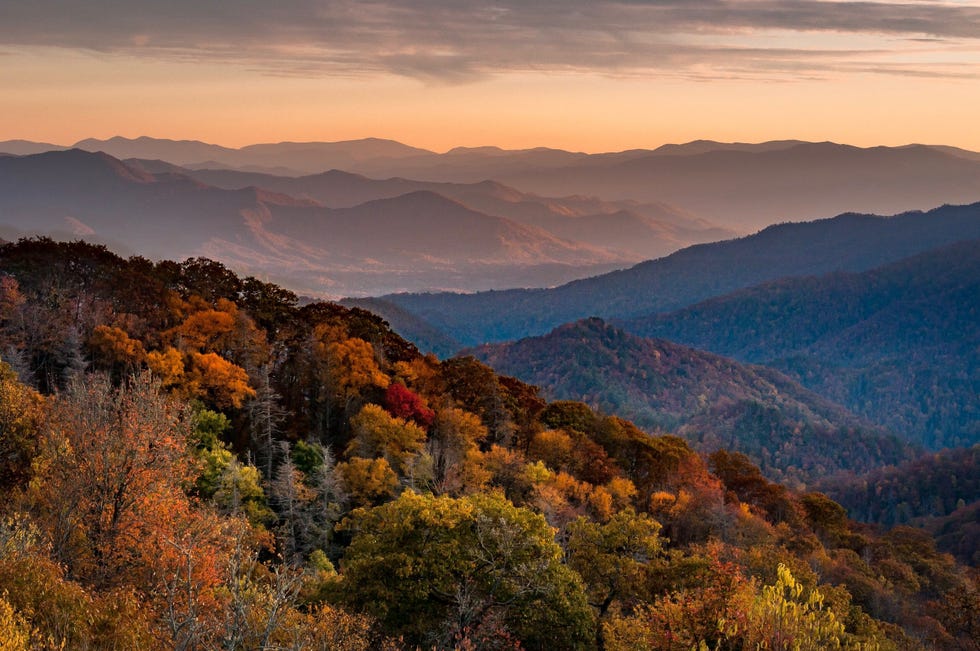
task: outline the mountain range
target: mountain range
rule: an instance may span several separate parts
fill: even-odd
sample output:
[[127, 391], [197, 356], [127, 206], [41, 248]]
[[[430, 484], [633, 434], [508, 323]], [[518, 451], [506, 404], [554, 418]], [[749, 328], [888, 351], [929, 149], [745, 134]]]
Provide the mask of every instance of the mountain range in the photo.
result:
[[713, 241], [733, 236], [733, 232], [716, 226], [666, 204], [642, 204], [627, 201], [607, 202], [593, 197], [573, 196], [554, 198], [523, 193], [495, 181], [472, 183], [440, 183], [397, 178], [378, 180], [338, 170], [296, 177], [226, 170], [184, 168], [157, 160], [127, 159], [125, 163], [152, 174], [171, 173], [184, 175], [208, 185], [228, 189], [236, 189], [253, 186], [313, 201], [330, 208], [350, 208], [373, 200], [390, 199], [420, 191], [436, 193], [482, 213], [505, 218], [527, 226], [541, 228], [561, 238], [611, 249], [627, 259], [638, 261], [664, 255], [694, 243]]
[[966, 240], [861, 273], [838, 273], [814, 277], [783, 279], [718, 297], [671, 313], [629, 320], [622, 325], [634, 333], [664, 338], [738, 359], [777, 368], [811, 389], [916, 442], [934, 448], [980, 444], [980, 289], [980, 240]]
[[773, 225], [749, 237], [689, 247], [666, 257], [550, 289], [496, 291], [471, 294], [436, 293], [387, 295], [371, 302], [371, 308], [386, 316], [398, 330], [397, 316], [385, 310], [385, 303], [393, 304], [467, 347], [543, 334], [561, 324], [596, 315], [608, 319], [628, 319], [675, 311], [716, 296], [781, 278], [840, 272], [861, 272], [947, 244], [980, 238], [980, 203], [961, 206], [944, 206], [925, 212], [908, 212], [889, 217], [848, 213], [834, 218], [805, 223]]
[[[889, 214], [910, 209], [926, 209], [945, 203], [968, 203], [980, 200], [980, 154], [946, 145], [915, 145], [861, 148], [834, 143], [787, 140], [758, 143], [723, 143], [703, 140], [648, 149], [592, 154], [544, 148], [506, 150], [494, 147], [458, 148], [439, 153], [377, 138], [338, 142], [276, 143], [257, 144], [236, 149], [194, 141], [115, 137], [106, 140], [86, 139], [73, 145], [78, 148], [108, 153], [118, 158], [160, 159], [190, 168], [224, 168], [299, 177], [336, 169], [376, 178], [407, 177], [426, 181], [470, 183], [493, 179], [525, 192], [551, 196], [584, 195], [643, 203], [666, 203], [737, 232], [750, 232], [776, 222], [818, 219], [849, 211]], [[0, 142], [0, 152], [35, 153], [52, 148], [48, 143]]]
[[542, 387], [547, 398], [582, 401], [601, 411], [631, 420], [649, 431], [674, 431], [707, 455], [723, 448], [744, 453], [768, 475], [783, 483], [800, 485], [842, 471], [860, 473], [913, 458], [915, 450], [879, 428], [797, 384], [777, 371], [761, 366], [753, 366], [660, 339], [640, 338], [595, 318], [562, 326], [543, 336], [524, 339], [513, 343], [487, 345], [466, 351], [499, 372]]
[[8, 239], [23, 234], [52, 234], [64, 237], [82, 237], [111, 244], [115, 248], [154, 257], [209, 256], [251, 274], [277, 278], [297, 290], [318, 295], [382, 293], [393, 289], [460, 288], [470, 289], [520, 285], [552, 284], [626, 264], [634, 256], [589, 243], [564, 239], [540, 227], [477, 211], [432, 190], [418, 189], [345, 207], [329, 207], [309, 198], [299, 198], [253, 185], [227, 189], [205, 184], [175, 170], [152, 172], [105, 154], [72, 149], [31, 155], [0, 157], [0, 222]]

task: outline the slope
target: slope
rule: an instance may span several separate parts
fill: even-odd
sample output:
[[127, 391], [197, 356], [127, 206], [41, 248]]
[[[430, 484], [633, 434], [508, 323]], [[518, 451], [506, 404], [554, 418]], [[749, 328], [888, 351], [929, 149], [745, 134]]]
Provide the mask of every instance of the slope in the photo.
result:
[[637, 334], [662, 337], [749, 362], [763, 363], [784, 371], [807, 387], [916, 442], [935, 448], [971, 445], [980, 440], [980, 241], [971, 240], [944, 247], [866, 272], [782, 280], [719, 297], [673, 313], [627, 321], [626, 327]]
[[315, 202], [253, 187], [232, 190], [213, 187], [173, 172], [152, 174], [102, 153], [74, 150], [0, 159], [0, 206], [7, 237], [27, 232], [94, 238], [154, 257], [210, 256], [253, 274], [269, 275], [300, 291], [318, 294], [380, 293], [407, 289], [483, 289], [523, 281], [527, 284], [542, 280], [553, 283], [622, 265], [621, 257], [597, 247], [565, 241], [539, 229], [475, 211], [431, 192], [412, 193], [345, 209], [329, 209]]
[[838, 406], [811, 393], [779, 373], [766, 368], [746, 366], [728, 359], [661, 340], [639, 338], [594, 318], [559, 327], [548, 334], [508, 344], [486, 345], [469, 352], [498, 371], [540, 386], [551, 399], [581, 400], [603, 411], [627, 418], [646, 428], [675, 430], [705, 454], [722, 448], [745, 453], [768, 475], [782, 482], [803, 483], [842, 470], [861, 472], [910, 458], [910, 448]]
[[352, 207], [369, 201], [392, 198], [413, 192], [426, 191], [437, 193], [485, 214], [506, 218], [525, 225], [541, 228], [561, 238], [613, 249], [633, 262], [668, 254], [691, 244], [713, 241], [732, 236], [733, 232], [713, 225], [681, 210], [665, 204], [640, 204], [633, 202], [606, 202], [596, 198], [575, 196], [552, 198], [527, 194], [493, 181], [474, 183], [443, 183], [394, 178], [379, 180], [337, 170], [297, 177], [226, 170], [181, 168], [163, 161], [131, 159], [126, 163], [150, 173], [177, 172], [213, 186], [231, 189], [253, 186], [312, 200], [332, 208]]
[[384, 298], [418, 316], [465, 345], [511, 340], [543, 333], [560, 324], [591, 316], [630, 318], [680, 309], [712, 297], [783, 277], [812, 275], [837, 271], [860, 272], [949, 243], [980, 238], [980, 203], [964, 206], [945, 206], [926, 212], [910, 212], [890, 217], [850, 214], [813, 222], [772, 226], [750, 237], [690, 247], [663, 258], [642, 263], [632, 268], [574, 282], [552, 289], [497, 291], [469, 295], [449, 294], [409, 294], [388, 296]]
[[939, 548], [956, 556], [960, 562], [980, 567], [980, 444], [972, 447], [945, 450], [891, 467], [876, 470], [865, 475], [831, 478], [818, 484], [819, 488], [847, 509], [850, 517], [862, 521], [889, 526], [908, 524], [925, 528], [936, 538]]

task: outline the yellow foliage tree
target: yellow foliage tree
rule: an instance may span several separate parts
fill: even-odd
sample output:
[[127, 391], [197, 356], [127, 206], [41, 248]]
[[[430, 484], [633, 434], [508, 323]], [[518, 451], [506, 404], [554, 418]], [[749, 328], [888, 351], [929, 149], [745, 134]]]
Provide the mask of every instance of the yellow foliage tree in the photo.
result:
[[31, 639], [30, 628], [25, 619], [17, 613], [6, 599], [6, 594], [0, 595], [0, 648], [4, 651], [29, 651], [31, 647], [30, 643]]
[[353, 436], [347, 448], [347, 454], [352, 457], [373, 458], [377, 457], [384, 458], [395, 472], [404, 477], [412, 458], [422, 450], [426, 439], [425, 432], [416, 424], [391, 415], [380, 406], [367, 403], [351, 421]]
[[189, 355], [186, 373], [187, 387], [193, 395], [207, 398], [214, 405], [219, 408], [240, 408], [245, 399], [255, 396], [256, 392], [249, 384], [249, 379], [245, 370], [214, 353], [193, 353]]
[[369, 506], [379, 504], [393, 497], [398, 486], [398, 477], [384, 458], [370, 459], [355, 457], [346, 462], [338, 463], [335, 468], [341, 480], [342, 487], [352, 503], [357, 506]]
[[366, 389], [372, 387], [386, 388], [391, 380], [380, 368], [375, 359], [374, 350], [370, 343], [358, 338], [321, 341], [314, 346], [314, 353], [320, 365], [320, 381], [327, 386], [328, 391], [346, 407]]

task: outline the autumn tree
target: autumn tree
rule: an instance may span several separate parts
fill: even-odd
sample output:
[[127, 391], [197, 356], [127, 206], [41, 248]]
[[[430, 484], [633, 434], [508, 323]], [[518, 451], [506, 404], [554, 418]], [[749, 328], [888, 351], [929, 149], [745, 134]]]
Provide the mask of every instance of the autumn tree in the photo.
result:
[[44, 403], [42, 398], [36, 391], [20, 382], [14, 372], [6, 363], [0, 362], [0, 492], [11, 491], [16, 487], [24, 485], [31, 472], [31, 464], [39, 450], [41, 422], [44, 416]]
[[434, 486], [438, 492], [454, 494], [479, 488], [490, 477], [482, 467], [479, 446], [487, 438], [487, 430], [478, 417], [455, 407], [450, 407], [437, 411], [426, 446], [433, 462]]
[[391, 415], [378, 405], [368, 404], [350, 421], [353, 436], [347, 448], [347, 456], [367, 458], [384, 458], [401, 477], [406, 475], [412, 457], [422, 450], [426, 439], [424, 430], [415, 424]]
[[773, 584], [765, 586], [752, 607], [748, 629], [745, 633], [747, 642], [756, 648], [777, 651], [821, 651], [827, 649], [841, 648], [844, 635], [844, 625], [824, 603], [824, 597], [817, 588], [807, 589], [796, 579], [785, 565], [779, 564], [777, 581]]
[[127, 375], [138, 371], [145, 358], [145, 351], [142, 343], [138, 340], [131, 338], [125, 330], [117, 327], [105, 325], [97, 325], [88, 339], [88, 346], [97, 367], [109, 372], [113, 378], [119, 380]]
[[387, 460], [383, 458], [371, 459], [355, 457], [348, 461], [336, 464], [336, 469], [343, 492], [354, 505], [363, 507], [380, 504], [395, 496], [398, 486], [398, 477], [392, 469]]
[[390, 380], [377, 363], [374, 349], [367, 341], [354, 337], [347, 338], [338, 326], [330, 324], [321, 324], [314, 329], [312, 350], [316, 373], [316, 379], [323, 387], [323, 410], [318, 422], [322, 432], [327, 431], [334, 410], [346, 417], [371, 388], [386, 389]]
[[386, 408], [394, 416], [408, 420], [412, 420], [422, 427], [427, 428], [432, 422], [435, 414], [416, 393], [409, 389], [402, 382], [392, 382], [388, 387], [385, 393], [384, 403]]
[[140, 547], [146, 535], [159, 524], [152, 519], [161, 511], [184, 502], [183, 485], [192, 478], [187, 456], [187, 419], [159, 394], [159, 384], [145, 374], [134, 377], [120, 388], [113, 388], [105, 375], [93, 375], [73, 384], [68, 391], [53, 400], [51, 415], [44, 429], [39, 463], [39, 482], [32, 486], [32, 506], [53, 541], [56, 557], [67, 565], [72, 575], [99, 585], [115, 584], [140, 555]]

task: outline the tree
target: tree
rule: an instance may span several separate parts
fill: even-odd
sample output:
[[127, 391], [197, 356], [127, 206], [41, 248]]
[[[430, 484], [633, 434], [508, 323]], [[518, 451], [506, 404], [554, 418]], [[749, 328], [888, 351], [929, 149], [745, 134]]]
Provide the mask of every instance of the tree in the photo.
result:
[[422, 399], [416, 393], [409, 389], [402, 382], [392, 382], [388, 387], [385, 394], [385, 406], [392, 415], [408, 420], [412, 420], [425, 429], [430, 426], [435, 415], [433, 411], [427, 407]]
[[648, 573], [661, 554], [660, 524], [645, 514], [637, 514], [630, 509], [616, 513], [606, 524], [599, 524], [581, 517], [569, 525], [567, 546], [568, 562], [571, 568], [577, 571], [585, 581], [590, 603], [597, 611], [600, 618], [604, 618], [614, 601], [632, 598], [643, 598]]
[[745, 632], [746, 641], [755, 648], [776, 651], [821, 651], [827, 649], [841, 648], [844, 635], [844, 625], [824, 603], [824, 597], [817, 588], [806, 590], [785, 565], [780, 564], [777, 571], [778, 577], [774, 585], [765, 586], [753, 605], [750, 615], [748, 628]]
[[263, 462], [265, 478], [272, 478], [278, 445], [275, 437], [280, 433], [282, 423], [285, 417], [285, 412], [280, 405], [280, 397], [272, 387], [269, 365], [264, 365], [258, 371], [258, 380], [254, 395], [247, 403], [248, 408], [251, 439], [253, 443], [259, 451], [259, 459]]
[[34, 390], [18, 381], [16, 374], [6, 363], [0, 362], [0, 492], [10, 491], [17, 486], [24, 485], [31, 472], [31, 464], [38, 451], [44, 403], [43, 398]]
[[340, 478], [343, 490], [353, 504], [360, 506], [367, 506], [380, 504], [394, 496], [398, 485], [398, 478], [385, 458], [371, 459], [355, 457], [346, 462], [338, 463], [335, 469]]
[[479, 446], [487, 437], [487, 429], [475, 415], [454, 407], [448, 407], [437, 412], [427, 443], [427, 449], [433, 461], [434, 486], [437, 491], [443, 493], [457, 494], [466, 490], [477, 490], [488, 478], [488, 473], [481, 467], [480, 460]]
[[514, 506], [499, 495], [476, 495], [460, 498], [428, 497], [406, 492], [396, 500], [372, 509], [356, 511], [340, 526], [354, 535], [342, 562], [343, 598], [352, 606], [377, 617], [390, 633], [404, 635], [411, 644], [449, 646], [462, 635], [496, 621], [529, 649], [586, 648], [592, 638], [592, 619], [579, 578], [561, 562], [561, 548], [555, 543], [553, 531], [541, 516]]
[[126, 375], [137, 371], [145, 359], [145, 351], [141, 342], [130, 337], [126, 331], [120, 328], [106, 325], [97, 325], [88, 339], [88, 345], [97, 367], [109, 371], [114, 379], [121, 379]]
[[320, 380], [327, 388], [327, 395], [331, 402], [340, 406], [346, 412], [356, 400], [360, 398], [365, 390], [372, 387], [385, 388], [389, 385], [389, 377], [382, 372], [376, 361], [373, 347], [366, 341], [355, 337], [336, 340], [334, 331], [320, 328], [318, 341], [314, 346], [314, 357], [318, 361]]
[[383, 457], [397, 474], [406, 476], [410, 460], [422, 450], [425, 443], [425, 432], [416, 424], [391, 415], [378, 405], [366, 404], [351, 421], [353, 437], [347, 447], [347, 455], [365, 458]]
[[[709, 558], [698, 554], [690, 556], [673, 555], [672, 563], [661, 567], [655, 575], [675, 574], [670, 583], [670, 593], [651, 594], [652, 599], [612, 615], [602, 624], [606, 651], [631, 651], [639, 649], [647, 651], [689, 651], [693, 649], [743, 649], [747, 651], [753, 647], [742, 643], [749, 611], [755, 592], [754, 585], [746, 581], [736, 565], [718, 560], [716, 551], [709, 548]], [[657, 592], [659, 582], [647, 581], [651, 593]]]
[[30, 651], [31, 630], [26, 620], [15, 611], [3, 594], [0, 594], [0, 649], [7, 651]]
[[144, 538], [161, 523], [154, 518], [186, 502], [182, 487], [193, 479], [187, 452], [189, 419], [159, 394], [159, 384], [143, 374], [114, 389], [105, 375], [92, 375], [73, 383], [67, 392], [56, 397], [43, 434], [37, 482], [30, 487], [33, 510], [47, 527], [57, 558], [67, 564], [71, 574], [100, 586], [116, 583], [139, 559]]
[[296, 466], [288, 450], [288, 444], [284, 444], [283, 462], [279, 466], [270, 485], [270, 496], [278, 517], [278, 538], [283, 558], [295, 565], [299, 565], [304, 555], [310, 551], [310, 540], [313, 527], [313, 503], [317, 496], [315, 491], [304, 482], [304, 475]]
[[245, 370], [213, 352], [203, 354], [192, 352], [188, 358], [186, 377], [188, 390], [191, 397], [201, 397], [218, 408], [240, 408], [245, 400], [256, 395], [255, 390], [249, 386], [249, 380]]

